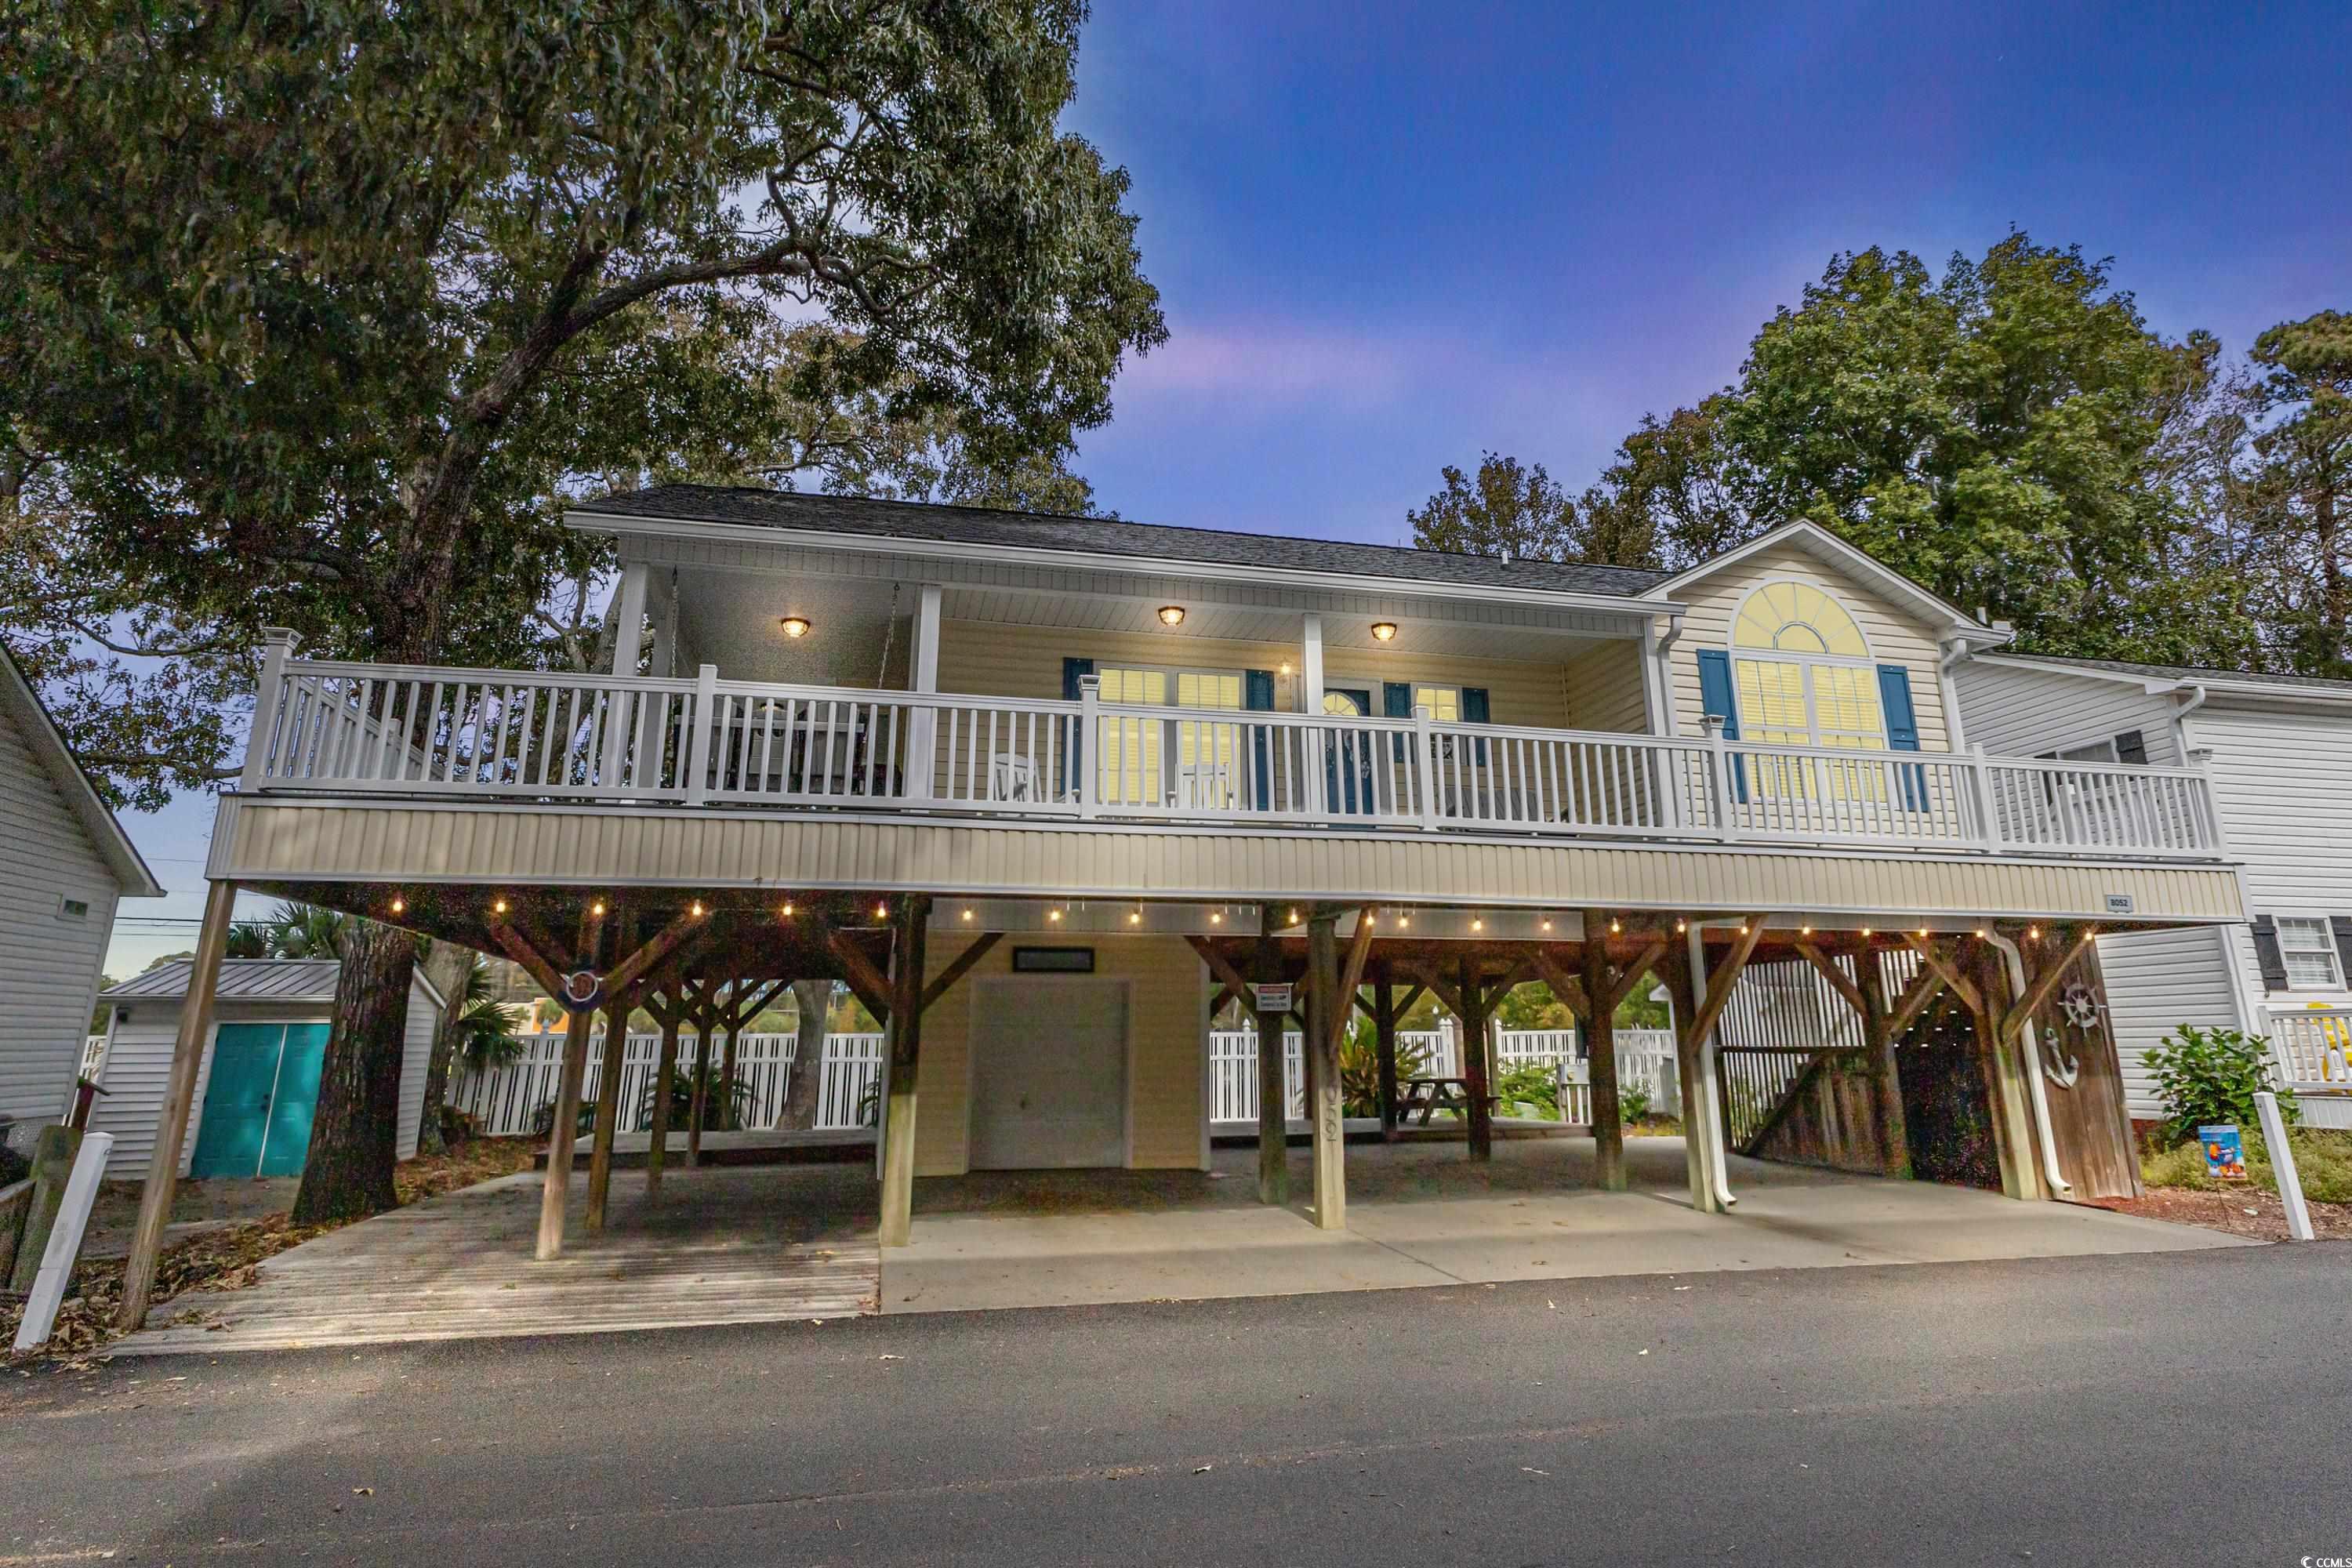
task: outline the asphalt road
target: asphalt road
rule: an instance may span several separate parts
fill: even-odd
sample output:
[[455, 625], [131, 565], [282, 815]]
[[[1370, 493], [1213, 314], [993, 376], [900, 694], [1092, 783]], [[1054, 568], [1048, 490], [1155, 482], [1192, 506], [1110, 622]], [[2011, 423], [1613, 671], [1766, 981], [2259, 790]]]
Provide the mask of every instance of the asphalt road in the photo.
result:
[[2032, 1262], [1650, 1278], [499, 1342], [383, 1350], [119, 1361], [91, 1372], [0, 1377], [0, 1562], [478, 1563], [1474, 1563], [1487, 1568], [1542, 1563], [2284, 1563], [2352, 1551], [2352, 1243]]

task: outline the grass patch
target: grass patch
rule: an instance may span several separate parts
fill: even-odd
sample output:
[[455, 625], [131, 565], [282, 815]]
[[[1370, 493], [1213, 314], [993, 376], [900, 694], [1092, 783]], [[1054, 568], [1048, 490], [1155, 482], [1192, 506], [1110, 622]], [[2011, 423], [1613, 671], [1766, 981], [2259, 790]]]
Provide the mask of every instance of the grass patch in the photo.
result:
[[[2316, 1203], [2352, 1204], [2352, 1131], [2291, 1127], [2287, 1133], [2306, 1200]], [[2237, 1190], [2242, 1184], [2214, 1180], [2207, 1174], [2201, 1146], [2193, 1141], [2143, 1155], [2142, 1176], [2148, 1187], [2209, 1191]], [[2258, 1127], [2241, 1127], [2250, 1185], [2274, 1194], [2278, 1186], [2267, 1147]]]

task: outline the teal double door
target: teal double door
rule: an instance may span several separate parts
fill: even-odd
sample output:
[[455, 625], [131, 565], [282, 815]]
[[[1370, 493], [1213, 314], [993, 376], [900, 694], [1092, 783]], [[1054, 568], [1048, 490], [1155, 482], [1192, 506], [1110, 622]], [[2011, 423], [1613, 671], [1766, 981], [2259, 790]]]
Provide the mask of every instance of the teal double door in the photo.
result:
[[191, 1158], [190, 1175], [245, 1177], [299, 1174], [305, 1162], [330, 1026], [324, 1024], [236, 1023], [217, 1027], [196, 1144]]

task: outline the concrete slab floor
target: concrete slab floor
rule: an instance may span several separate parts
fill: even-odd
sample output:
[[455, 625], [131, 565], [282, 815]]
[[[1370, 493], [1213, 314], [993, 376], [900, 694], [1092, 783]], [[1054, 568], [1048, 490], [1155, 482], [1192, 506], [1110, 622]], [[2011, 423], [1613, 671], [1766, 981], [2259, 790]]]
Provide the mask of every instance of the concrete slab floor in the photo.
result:
[[[2067, 1204], [2016, 1204], [1996, 1194], [1735, 1159], [1735, 1213], [1704, 1215], [1689, 1206], [1679, 1138], [1629, 1140], [1629, 1191], [1613, 1194], [1591, 1190], [1590, 1139], [1498, 1142], [1492, 1163], [1473, 1167], [1457, 1146], [1418, 1144], [1349, 1148], [1348, 1229], [1320, 1232], [1304, 1205], [1273, 1209], [1255, 1202], [1255, 1150], [1217, 1150], [1213, 1172], [982, 1173], [919, 1183], [912, 1245], [884, 1253], [880, 1305], [888, 1313], [1397, 1288], [1633, 1274], [1853, 1266], [2200, 1248], [2242, 1245], [2236, 1237]], [[1294, 1194], [1312, 1190], [1306, 1153], [1293, 1150], [1289, 1174]]]

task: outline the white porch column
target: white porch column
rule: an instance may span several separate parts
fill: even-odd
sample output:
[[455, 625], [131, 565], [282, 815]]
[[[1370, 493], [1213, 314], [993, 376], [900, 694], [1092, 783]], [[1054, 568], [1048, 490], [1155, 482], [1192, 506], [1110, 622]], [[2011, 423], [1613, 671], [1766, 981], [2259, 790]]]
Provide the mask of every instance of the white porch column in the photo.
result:
[[650, 570], [648, 563], [640, 561], [625, 563], [614, 595], [613, 618], [614, 628], [614, 653], [610, 672], [617, 676], [635, 676], [639, 659]]
[[[940, 584], [920, 584], [910, 644], [909, 689], [916, 692], [937, 692], [942, 589]], [[906, 790], [909, 799], [929, 799], [933, 794], [936, 744], [936, 710], [919, 706], [909, 713]]]
[[[625, 562], [614, 597], [610, 617], [614, 630], [610, 674], [622, 679], [635, 678], [641, 648], [649, 567], [646, 562]], [[634, 731], [639, 721], [638, 704], [616, 691], [608, 696], [605, 706], [605, 726], [600, 777], [609, 784], [625, 783]]]
[[1303, 618], [1301, 672], [1301, 710], [1312, 715], [1321, 714], [1325, 689], [1324, 655], [1320, 615], [1307, 613]]

